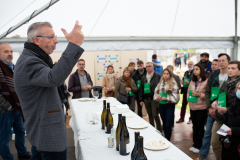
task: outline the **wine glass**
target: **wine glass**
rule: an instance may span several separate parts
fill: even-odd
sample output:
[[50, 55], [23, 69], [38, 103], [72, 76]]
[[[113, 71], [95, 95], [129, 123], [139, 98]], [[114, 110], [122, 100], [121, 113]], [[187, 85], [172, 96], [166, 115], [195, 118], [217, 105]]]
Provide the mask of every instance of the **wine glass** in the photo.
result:
[[91, 86], [91, 82], [88, 82], [88, 83], [87, 87], [90, 88]]
[[94, 120], [93, 113], [87, 113], [86, 120], [86, 121], [90, 126], [90, 130], [89, 134], [93, 134], [91, 131], [91, 127], [94, 123]]
[[93, 93], [95, 100], [96, 103], [99, 96], [99, 92], [98, 91], [94, 91]]

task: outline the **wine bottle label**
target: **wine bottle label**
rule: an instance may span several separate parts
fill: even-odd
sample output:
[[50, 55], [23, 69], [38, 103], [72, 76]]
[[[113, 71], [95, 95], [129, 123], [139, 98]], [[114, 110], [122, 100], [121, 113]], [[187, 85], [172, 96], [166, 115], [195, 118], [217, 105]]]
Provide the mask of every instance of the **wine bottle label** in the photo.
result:
[[107, 132], [107, 127], [105, 125], [105, 132]]
[[126, 144], [126, 152], [127, 154], [130, 153], [130, 143]]

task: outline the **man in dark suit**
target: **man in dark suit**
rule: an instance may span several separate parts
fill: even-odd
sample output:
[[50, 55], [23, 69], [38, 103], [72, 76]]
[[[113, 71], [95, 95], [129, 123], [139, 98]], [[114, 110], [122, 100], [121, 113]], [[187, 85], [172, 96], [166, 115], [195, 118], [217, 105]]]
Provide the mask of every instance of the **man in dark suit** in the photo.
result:
[[69, 34], [65, 29], [61, 29], [69, 43], [58, 62], [54, 66], [50, 55], [54, 50], [58, 41], [53, 30], [52, 25], [48, 22], [36, 22], [29, 26], [27, 34], [29, 39], [25, 42], [23, 51], [17, 62], [15, 69], [14, 81], [15, 87], [21, 103], [23, 112], [25, 119], [25, 126], [28, 138], [32, 146], [32, 160], [44, 159], [49, 160], [57, 159], [58, 160], [66, 160], [67, 139], [66, 134], [66, 126], [63, 106], [68, 104], [67, 100], [66, 89], [64, 85], [65, 80], [71, 72], [74, 66], [84, 51], [81, 47], [80, 47], [84, 40], [84, 36], [81, 30], [82, 26], [77, 21], [72, 31]]

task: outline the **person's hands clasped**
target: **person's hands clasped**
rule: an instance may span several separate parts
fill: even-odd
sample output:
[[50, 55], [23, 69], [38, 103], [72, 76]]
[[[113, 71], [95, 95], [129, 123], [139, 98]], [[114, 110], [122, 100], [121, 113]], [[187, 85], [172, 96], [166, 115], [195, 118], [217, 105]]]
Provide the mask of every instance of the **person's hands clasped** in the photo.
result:
[[189, 81], [185, 81], [184, 84], [190, 84]]
[[216, 117], [215, 110], [213, 108], [209, 108], [209, 115], [215, 119]]
[[82, 89], [84, 91], [88, 90], [89, 87], [85, 86], [83, 86]]
[[73, 43], [79, 46], [81, 46], [84, 40], [84, 36], [81, 30], [82, 28], [81, 24], [80, 26], [79, 23], [80, 22], [76, 21], [75, 25], [72, 31], [69, 33], [64, 29], [63, 28], [61, 29], [65, 36], [68, 41], [69, 42]]
[[90, 86], [88, 86], [88, 90], [91, 90], [93, 88]]
[[155, 98], [158, 100], [161, 100], [162, 97], [159, 95]]
[[161, 97], [161, 100], [168, 100], [167, 97]]

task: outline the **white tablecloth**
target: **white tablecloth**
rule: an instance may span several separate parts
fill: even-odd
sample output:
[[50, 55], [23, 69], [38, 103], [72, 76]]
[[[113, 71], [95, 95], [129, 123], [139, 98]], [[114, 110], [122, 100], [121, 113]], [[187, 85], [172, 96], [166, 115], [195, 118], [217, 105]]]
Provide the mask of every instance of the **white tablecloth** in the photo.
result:
[[[86, 117], [87, 113], [101, 112], [103, 108], [103, 102], [81, 102], [75, 99], [70, 101], [72, 113], [72, 117], [70, 121], [70, 125], [74, 132], [75, 149], [76, 159], [79, 160], [127, 160], [131, 159], [130, 155], [126, 156], [121, 156], [118, 151], [114, 148], [108, 148], [108, 140], [109, 134], [105, 134], [104, 130], [101, 129], [101, 121], [94, 120], [98, 122], [98, 124], [92, 126], [91, 130], [94, 134], [89, 135], [90, 130], [90, 126], [86, 123]], [[137, 122], [141, 122], [145, 123], [149, 125], [146, 129], [140, 129], [136, 130], [128, 128], [129, 133], [130, 137], [130, 145], [132, 149], [134, 146], [134, 131], [140, 131], [140, 135], [144, 137], [144, 141], [154, 139], [162, 139], [167, 140], [156, 131], [156, 129], [143, 119], [131, 111], [122, 114], [125, 116], [133, 116], [133, 118], [126, 118], [126, 123]], [[160, 151], [154, 151], [143, 149], [148, 159], [149, 160], [191, 160], [191, 158], [189, 157], [171, 143], [169, 141], [170, 145], [168, 149]], [[118, 127], [117, 126], [118, 120], [118, 114], [115, 107], [111, 107], [110, 109], [112, 113], [114, 113], [113, 117], [114, 121], [114, 128]], [[121, 104], [114, 98], [106, 98], [107, 102], [115, 104]]]

